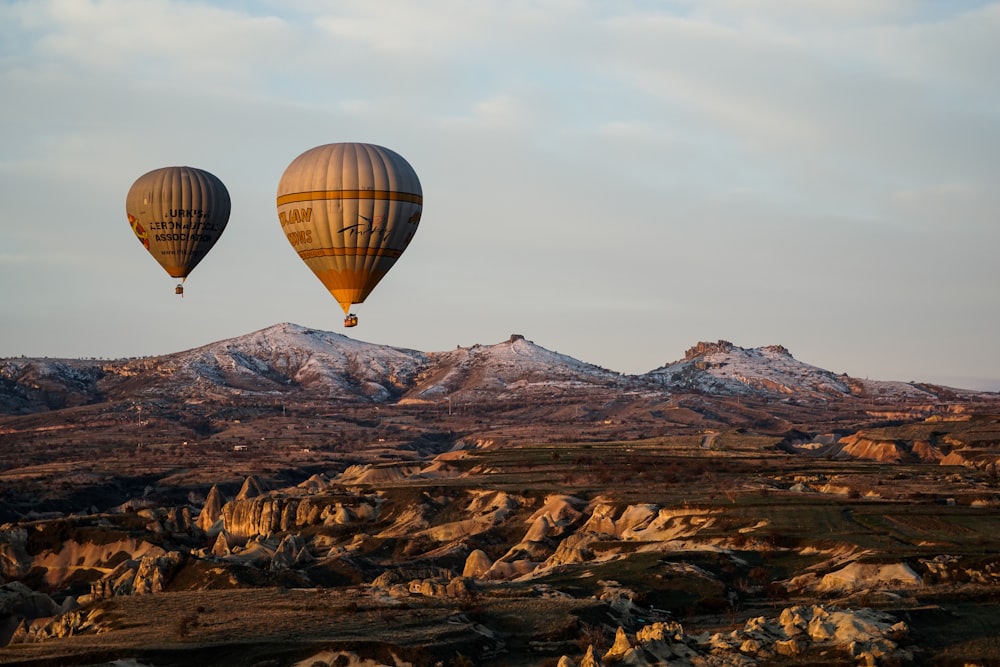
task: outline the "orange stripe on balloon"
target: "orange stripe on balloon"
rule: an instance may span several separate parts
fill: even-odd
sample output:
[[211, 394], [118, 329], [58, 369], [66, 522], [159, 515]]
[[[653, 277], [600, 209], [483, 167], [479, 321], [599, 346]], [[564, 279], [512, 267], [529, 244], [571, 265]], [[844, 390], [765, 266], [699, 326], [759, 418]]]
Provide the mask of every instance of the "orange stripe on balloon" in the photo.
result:
[[321, 248], [319, 249], [304, 250], [298, 253], [303, 260], [319, 257], [334, 256], [346, 256], [350, 255], [359, 256], [377, 256], [398, 258], [404, 251], [388, 248]]
[[309, 201], [353, 199], [376, 200], [403, 201], [422, 205], [422, 195], [404, 192], [377, 190], [326, 190], [287, 194], [277, 197], [277, 206]]

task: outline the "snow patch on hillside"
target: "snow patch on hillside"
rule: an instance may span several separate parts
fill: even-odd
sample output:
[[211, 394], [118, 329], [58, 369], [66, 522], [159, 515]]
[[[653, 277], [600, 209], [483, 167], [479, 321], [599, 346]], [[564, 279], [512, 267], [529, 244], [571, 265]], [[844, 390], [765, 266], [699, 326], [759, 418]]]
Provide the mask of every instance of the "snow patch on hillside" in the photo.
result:
[[237, 392], [276, 392], [288, 385], [306, 386], [326, 391], [330, 397], [353, 397], [359, 394], [374, 400], [385, 400], [401, 392], [427, 363], [427, 355], [417, 351], [363, 342], [335, 333], [316, 330], [289, 323], [282, 323], [256, 332], [163, 357], [163, 369], [176, 376], [203, 384], [207, 381], [219, 388]]
[[622, 383], [623, 375], [541, 347], [515, 333], [506, 341], [492, 345], [476, 345], [438, 353], [430, 353], [431, 369], [420, 378], [416, 389], [409, 397], [428, 400], [462, 391], [466, 394], [488, 392], [499, 393], [498, 398], [508, 398], [510, 393], [549, 392], [597, 386], [613, 387]]
[[809, 395], [815, 398], [850, 395], [851, 389], [846, 375], [841, 375], [798, 361], [783, 347], [778, 345], [755, 348], [742, 348], [723, 341], [713, 344], [703, 343], [689, 351], [685, 359], [651, 371], [647, 376], [665, 385], [716, 394], [742, 394], [765, 393], [784, 395]]
[[436, 402], [451, 397], [469, 401], [555, 398], [585, 395], [602, 402], [628, 394], [652, 397], [691, 392], [717, 396], [758, 396], [773, 399], [829, 401], [847, 397], [871, 401], [873, 408], [899, 400], [931, 406], [948, 401], [976, 399], [987, 394], [911, 383], [861, 380], [799, 362], [781, 345], [747, 349], [722, 341], [696, 344], [682, 359], [641, 375], [624, 375], [542, 347], [516, 334], [500, 343], [430, 353], [364, 342], [336, 333], [282, 323], [255, 332], [164, 356], [114, 360], [0, 359], [0, 414], [25, 414], [106, 401], [159, 398], [188, 401], [267, 397], [302, 391], [314, 398], [360, 401]]

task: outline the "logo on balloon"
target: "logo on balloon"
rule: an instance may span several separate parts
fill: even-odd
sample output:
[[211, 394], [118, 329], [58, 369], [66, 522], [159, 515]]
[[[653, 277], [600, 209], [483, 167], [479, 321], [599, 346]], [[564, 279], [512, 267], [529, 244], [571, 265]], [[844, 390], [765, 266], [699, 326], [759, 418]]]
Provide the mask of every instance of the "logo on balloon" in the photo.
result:
[[134, 216], [128, 213], [127, 215], [130, 225], [135, 235], [146, 250], [149, 250], [150, 244], [147, 232]]

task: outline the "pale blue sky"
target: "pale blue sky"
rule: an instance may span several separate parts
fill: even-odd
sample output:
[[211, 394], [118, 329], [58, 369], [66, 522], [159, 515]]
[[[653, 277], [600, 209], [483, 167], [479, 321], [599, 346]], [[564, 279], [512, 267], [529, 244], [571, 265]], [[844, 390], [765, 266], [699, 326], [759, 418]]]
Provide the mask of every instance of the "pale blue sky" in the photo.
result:
[[[379, 343], [430, 351], [498, 342], [517, 332], [543, 346], [620, 372], [641, 373], [680, 358], [697, 341], [726, 339], [745, 347], [782, 343], [801, 361], [855, 376], [1000, 389], [1000, 263], [996, 259], [1000, 233], [1000, 3], [845, 0], [718, 0], [663, 2], [394, 0], [213, 2], [162, 0], [32, 0], [0, 4], [0, 193], [0, 356], [117, 357], [171, 353], [287, 321]], [[406, 253], [358, 312], [362, 325], [345, 332], [339, 307], [284, 240], [274, 208], [277, 182], [288, 163], [307, 148], [339, 140], [379, 143], [402, 154], [421, 176], [426, 204], [420, 230]], [[189, 277], [184, 300], [173, 295], [174, 282], [137, 243], [124, 216], [124, 195], [138, 175], [168, 164], [200, 167], [222, 178], [234, 200], [229, 226], [214, 250]]]

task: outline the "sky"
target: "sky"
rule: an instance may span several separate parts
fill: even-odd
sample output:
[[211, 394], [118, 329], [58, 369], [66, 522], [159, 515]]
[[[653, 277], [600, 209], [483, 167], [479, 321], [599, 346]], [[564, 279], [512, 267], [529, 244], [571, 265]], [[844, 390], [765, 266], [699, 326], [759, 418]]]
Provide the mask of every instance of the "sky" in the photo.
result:
[[[965, 388], [1000, 390], [1000, 74], [1000, 2], [905, 0], [379, 0], [33, 0], [0, 2], [0, 357], [120, 358], [178, 352], [286, 322], [425, 352], [501, 342], [516, 332], [541, 346], [621, 373], [642, 373], [679, 359], [697, 342], [723, 339], [745, 348], [781, 343], [800, 361], [859, 378], [930, 382]], [[314, 146], [341, 141], [378, 143], [403, 155], [420, 176], [425, 204], [419, 231], [398, 263], [356, 312], [361, 326], [345, 331], [342, 310], [283, 238], [274, 199], [281, 173], [296, 156]], [[226, 184], [233, 202], [228, 227], [210, 254], [188, 277], [184, 299], [174, 295], [174, 282], [136, 241], [124, 214], [125, 193], [140, 174], [171, 164], [208, 169]]]

